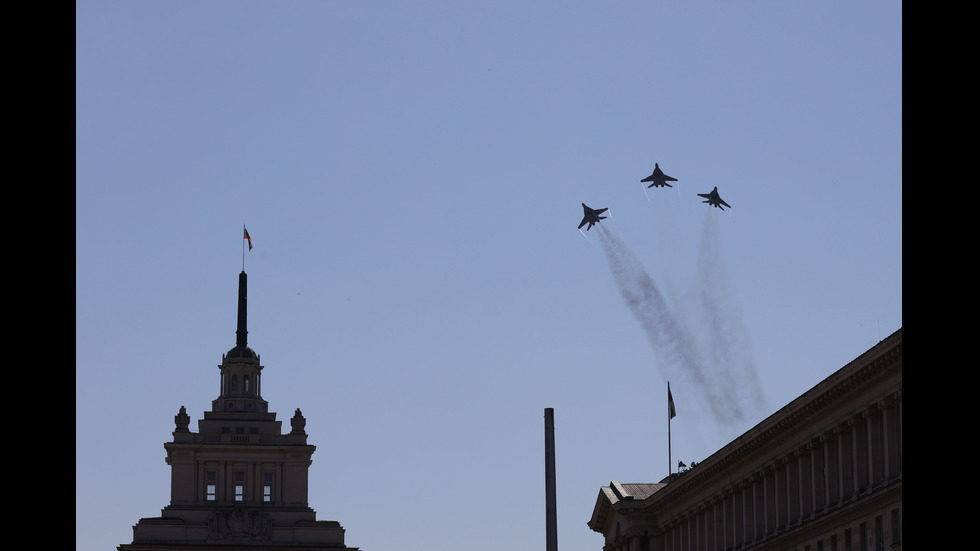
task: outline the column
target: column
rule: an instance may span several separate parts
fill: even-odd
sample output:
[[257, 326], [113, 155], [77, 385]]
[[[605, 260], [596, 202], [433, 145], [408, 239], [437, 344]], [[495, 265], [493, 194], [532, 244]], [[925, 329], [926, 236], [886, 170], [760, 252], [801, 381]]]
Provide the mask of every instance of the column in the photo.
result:
[[812, 444], [808, 442], [800, 451], [798, 458], [800, 465], [800, 509], [801, 519], [809, 517], [812, 513], [813, 509], [812, 504], [812, 462], [811, 458], [812, 452]]
[[868, 433], [869, 441], [869, 483], [870, 487], [875, 487], [883, 485], [887, 480], [885, 468], [884, 419], [884, 412], [887, 406], [884, 399], [873, 406], [869, 420], [869, 429]]
[[841, 497], [844, 502], [851, 500], [855, 494], [854, 456], [853, 429], [852, 431], [853, 419], [849, 418], [840, 425], [841, 429], [841, 435], [840, 439], [841, 447], [840, 453], [841, 461]]
[[737, 492], [733, 497], [733, 524], [734, 538], [733, 545], [738, 546], [742, 545], [747, 541], [746, 530], [745, 499], [746, 499], [745, 490], [746, 484], [743, 482], [739, 482]]
[[821, 435], [817, 440], [819, 448], [815, 450], [814, 475], [814, 509], [815, 513], [820, 513], [825, 511], [827, 507], [827, 476], [828, 448], [825, 444], [826, 439], [826, 435]]
[[765, 533], [765, 520], [764, 471], [759, 471], [754, 478], [752, 485], [753, 505], [752, 509], [753, 519], [753, 540], [761, 539]]
[[795, 525], [799, 524], [800, 520], [800, 470], [799, 451], [797, 448], [787, 459], [787, 486], [788, 524]]
[[856, 416], [855, 423], [855, 463], [856, 487], [859, 494], [865, 493], [870, 487], [871, 482], [869, 469], [870, 467], [869, 427], [871, 420], [872, 413], [870, 408], [865, 408]]

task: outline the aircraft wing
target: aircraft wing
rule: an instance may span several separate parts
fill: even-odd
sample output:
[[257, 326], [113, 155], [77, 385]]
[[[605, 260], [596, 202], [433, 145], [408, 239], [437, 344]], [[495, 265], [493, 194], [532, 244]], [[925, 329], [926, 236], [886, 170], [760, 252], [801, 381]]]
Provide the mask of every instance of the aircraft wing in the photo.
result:
[[582, 220], [578, 227], [580, 230], [583, 225], [588, 224], [590, 225], [585, 229], [589, 229], [605, 217], [600, 216], [598, 215], [608, 210], [608, 208], [596, 209], [592, 209], [588, 207], [583, 203], [582, 204], [584, 211], [584, 215]]

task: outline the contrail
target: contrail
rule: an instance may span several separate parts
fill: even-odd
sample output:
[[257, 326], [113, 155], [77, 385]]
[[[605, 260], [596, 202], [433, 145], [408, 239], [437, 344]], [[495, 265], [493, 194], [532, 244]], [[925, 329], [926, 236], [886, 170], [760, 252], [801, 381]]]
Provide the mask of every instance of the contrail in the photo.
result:
[[[682, 305], [684, 316], [672, 309], [649, 274], [623, 241], [598, 225], [598, 234], [614, 280], [628, 308], [639, 322], [659, 360], [661, 374], [668, 379], [682, 378], [691, 382], [690, 388], [699, 390], [717, 422], [724, 427], [740, 426], [761, 407], [761, 390], [744, 334], [734, 311], [724, 303], [717, 230], [707, 220], [700, 251], [701, 302]], [[697, 335], [706, 335], [705, 339], [698, 339]]]
[[[693, 380], [692, 387], [706, 390], [710, 388], [706, 365], [696, 344], [671, 311], [655, 283], [638, 260], [620, 239], [597, 225], [601, 243], [614, 279], [627, 306], [639, 322], [655, 352], [661, 360], [661, 371], [667, 378], [680, 377]], [[726, 410], [721, 402], [709, 394], [707, 402], [717, 420], [724, 421]]]
[[713, 373], [718, 374], [729, 391], [729, 399], [733, 407], [732, 413], [740, 420], [754, 417], [766, 409], [762, 387], [759, 380], [746, 327], [731, 294], [727, 288], [721, 242], [715, 217], [710, 212], [705, 215], [699, 252], [699, 269], [702, 307], [709, 336]]

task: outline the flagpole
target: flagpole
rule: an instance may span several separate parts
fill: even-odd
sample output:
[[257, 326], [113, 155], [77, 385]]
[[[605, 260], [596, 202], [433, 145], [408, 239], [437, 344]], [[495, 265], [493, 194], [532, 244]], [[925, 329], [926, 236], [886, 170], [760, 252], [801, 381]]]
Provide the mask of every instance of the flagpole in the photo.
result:
[[671, 442], [670, 422], [671, 418], [670, 403], [670, 393], [669, 380], [667, 384], [668, 388], [668, 468], [668, 479], [672, 472]]

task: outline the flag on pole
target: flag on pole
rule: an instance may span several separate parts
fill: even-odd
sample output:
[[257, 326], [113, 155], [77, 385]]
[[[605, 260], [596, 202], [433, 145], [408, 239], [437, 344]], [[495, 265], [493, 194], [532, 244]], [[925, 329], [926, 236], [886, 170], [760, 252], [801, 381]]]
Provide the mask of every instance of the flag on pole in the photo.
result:
[[676, 412], [669, 385], [668, 382], [668, 410], [669, 420], [676, 416]]
[[243, 238], [247, 240], [248, 240], [248, 247], [250, 251], [252, 248], [252, 241], [247, 230], [243, 225], [244, 233], [244, 234]]

